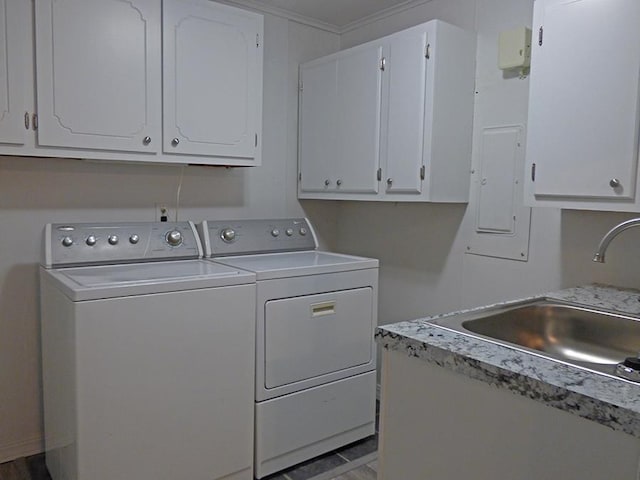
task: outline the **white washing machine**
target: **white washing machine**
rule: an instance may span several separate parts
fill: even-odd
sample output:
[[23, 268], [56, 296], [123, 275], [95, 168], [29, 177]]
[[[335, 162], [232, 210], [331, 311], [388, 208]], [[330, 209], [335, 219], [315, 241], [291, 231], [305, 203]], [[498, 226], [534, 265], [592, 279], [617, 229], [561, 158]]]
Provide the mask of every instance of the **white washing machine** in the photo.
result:
[[201, 259], [202, 249], [192, 222], [173, 223], [85, 224], [46, 225], [44, 244], [45, 253], [41, 273], [41, 316], [46, 462], [53, 480], [175, 480], [252, 479], [253, 429], [255, 274]]
[[205, 248], [205, 254], [216, 262], [232, 267], [255, 272], [257, 281], [256, 299], [255, 468], [255, 478], [260, 478], [373, 434], [375, 430], [375, 393], [376, 389], [374, 331], [377, 318], [378, 260], [318, 251], [314, 232], [308, 221], [301, 218], [280, 220], [209, 221], [198, 226]]

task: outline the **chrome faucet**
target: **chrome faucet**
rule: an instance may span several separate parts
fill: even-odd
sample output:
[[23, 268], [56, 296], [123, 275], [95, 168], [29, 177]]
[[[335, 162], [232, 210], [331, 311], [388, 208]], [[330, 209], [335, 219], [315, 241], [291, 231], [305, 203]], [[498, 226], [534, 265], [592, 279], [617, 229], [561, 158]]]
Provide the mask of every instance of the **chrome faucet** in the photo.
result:
[[640, 218], [634, 218], [619, 224], [614, 227], [603, 237], [593, 258], [593, 262], [604, 263], [605, 261], [605, 252], [607, 248], [610, 243], [617, 235], [626, 230], [633, 227], [640, 226]]

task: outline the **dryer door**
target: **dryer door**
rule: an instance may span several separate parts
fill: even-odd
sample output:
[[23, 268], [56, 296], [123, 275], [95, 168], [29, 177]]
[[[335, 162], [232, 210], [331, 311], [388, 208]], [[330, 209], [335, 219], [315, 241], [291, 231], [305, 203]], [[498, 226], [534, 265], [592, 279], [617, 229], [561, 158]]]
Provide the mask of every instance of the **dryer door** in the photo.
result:
[[268, 301], [265, 305], [265, 388], [270, 389], [335, 372], [371, 362], [373, 357], [373, 292], [370, 287]]

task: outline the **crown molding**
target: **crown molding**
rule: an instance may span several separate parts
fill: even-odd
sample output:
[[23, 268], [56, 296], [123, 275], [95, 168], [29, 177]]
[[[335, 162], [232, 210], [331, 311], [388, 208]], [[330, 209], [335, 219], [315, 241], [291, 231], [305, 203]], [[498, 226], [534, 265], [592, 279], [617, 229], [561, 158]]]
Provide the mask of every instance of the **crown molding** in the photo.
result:
[[423, 4], [430, 2], [432, 0], [408, 0], [400, 4], [385, 9], [381, 11], [345, 25], [341, 27], [306, 16], [295, 13], [288, 10], [272, 6], [253, 0], [216, 0], [222, 3], [243, 7], [252, 10], [277, 16], [339, 35], [356, 29]]
[[415, 7], [427, 3], [432, 0], [408, 0], [400, 4], [390, 7], [368, 16], [340, 27], [338, 32], [341, 34], [360, 28], [385, 18]]
[[335, 25], [321, 21], [280, 8], [268, 5], [252, 0], [216, 0], [221, 3], [248, 8], [248, 9], [277, 16], [322, 30], [339, 35], [341, 32], [341, 28]]

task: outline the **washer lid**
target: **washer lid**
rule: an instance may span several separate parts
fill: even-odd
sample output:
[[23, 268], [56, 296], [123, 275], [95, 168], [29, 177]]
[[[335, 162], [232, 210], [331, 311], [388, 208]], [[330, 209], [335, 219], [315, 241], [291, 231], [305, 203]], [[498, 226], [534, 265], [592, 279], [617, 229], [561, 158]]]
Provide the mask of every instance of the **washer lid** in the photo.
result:
[[256, 273], [257, 280], [263, 280], [310, 275], [324, 274], [372, 268], [378, 268], [379, 262], [375, 259], [318, 251], [308, 251], [250, 255], [215, 258], [216, 262]]
[[255, 282], [255, 274], [239, 269], [202, 260], [176, 261], [88, 267], [80, 267], [43, 270], [43, 275], [49, 275], [62, 291], [70, 298], [75, 301], [138, 295], [246, 284]]

